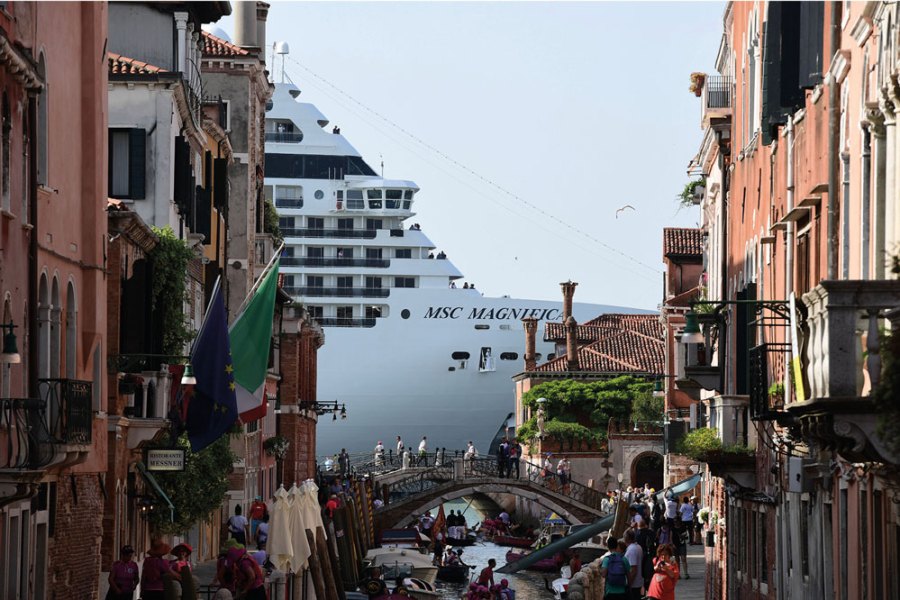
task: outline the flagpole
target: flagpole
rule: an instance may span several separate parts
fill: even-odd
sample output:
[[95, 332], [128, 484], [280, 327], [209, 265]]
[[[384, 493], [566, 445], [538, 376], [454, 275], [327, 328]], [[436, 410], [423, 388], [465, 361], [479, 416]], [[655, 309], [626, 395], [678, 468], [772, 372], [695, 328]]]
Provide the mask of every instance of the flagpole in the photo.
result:
[[280, 256], [280, 254], [285, 245], [283, 241], [280, 246], [276, 250], [261, 274], [256, 280], [236, 313], [235, 323], [243, 312], [252, 297], [276, 261]]
[[209, 302], [203, 316], [203, 321], [194, 338], [191, 342], [191, 347], [188, 356], [190, 357], [193, 352], [194, 344], [204, 330], [208, 321], [207, 316], [219, 290], [221, 279], [220, 274], [217, 278], [211, 293]]

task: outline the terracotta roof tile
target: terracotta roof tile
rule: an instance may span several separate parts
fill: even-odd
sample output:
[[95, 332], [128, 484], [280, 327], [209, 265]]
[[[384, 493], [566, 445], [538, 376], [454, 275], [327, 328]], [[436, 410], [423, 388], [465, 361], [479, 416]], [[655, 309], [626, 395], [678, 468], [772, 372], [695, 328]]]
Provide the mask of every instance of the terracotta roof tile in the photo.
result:
[[202, 35], [202, 44], [203, 42], [202, 52], [204, 56], [227, 57], [248, 56], [250, 52], [234, 44], [207, 32], [203, 30]]
[[[579, 326], [578, 336], [593, 337], [578, 347], [579, 371], [610, 373], [640, 373], [659, 374], [664, 372], [664, 329], [657, 314], [606, 314]], [[535, 372], [568, 372], [567, 356], [563, 355], [534, 368]], [[546, 323], [545, 339], [561, 340], [566, 336], [561, 323]], [[561, 331], [562, 337], [555, 337]]]
[[702, 256], [703, 251], [702, 242], [701, 230], [697, 228], [664, 228], [664, 239], [663, 254], [665, 257], [674, 256]]
[[167, 71], [161, 68], [151, 65], [145, 62], [123, 56], [112, 52], [107, 52], [109, 75], [143, 75], [154, 74]]

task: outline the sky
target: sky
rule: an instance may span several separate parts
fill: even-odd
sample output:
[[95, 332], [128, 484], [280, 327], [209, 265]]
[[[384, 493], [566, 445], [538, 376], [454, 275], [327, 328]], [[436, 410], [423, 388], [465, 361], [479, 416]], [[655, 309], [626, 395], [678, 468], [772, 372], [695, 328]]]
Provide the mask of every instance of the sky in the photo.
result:
[[[291, 46], [284, 72], [303, 91], [299, 99], [315, 104], [374, 168], [389, 178], [414, 180], [420, 187], [412, 219], [464, 274], [484, 295], [560, 300], [560, 281], [578, 281], [575, 301], [657, 309], [663, 295], [662, 228], [698, 226], [700, 208], [680, 209], [676, 197], [688, 180], [687, 165], [701, 147], [700, 100], [688, 91], [691, 71], [712, 72], [722, 32], [723, 2], [578, 2], [574, 3], [512, 2], [274, 2], [269, 12], [267, 32], [268, 54], [276, 40]], [[230, 35], [234, 23], [228, 18], [217, 24]], [[281, 60], [269, 70], [280, 81]]]

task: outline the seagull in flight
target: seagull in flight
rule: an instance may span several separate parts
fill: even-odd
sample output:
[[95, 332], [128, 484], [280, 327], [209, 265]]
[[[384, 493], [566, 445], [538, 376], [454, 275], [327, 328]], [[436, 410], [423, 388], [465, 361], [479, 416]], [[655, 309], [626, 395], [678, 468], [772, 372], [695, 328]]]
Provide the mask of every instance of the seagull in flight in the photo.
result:
[[617, 219], [619, 214], [627, 209], [636, 210], [632, 205], [628, 204], [627, 204], [617, 210], [615, 216]]

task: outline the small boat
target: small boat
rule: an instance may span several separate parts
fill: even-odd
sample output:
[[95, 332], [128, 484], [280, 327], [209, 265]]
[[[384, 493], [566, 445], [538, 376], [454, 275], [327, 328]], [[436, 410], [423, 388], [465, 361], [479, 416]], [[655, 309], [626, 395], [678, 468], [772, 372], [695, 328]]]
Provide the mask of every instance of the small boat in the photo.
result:
[[369, 566], [376, 566], [381, 568], [386, 579], [393, 579], [405, 572], [416, 579], [423, 580], [430, 585], [433, 585], [436, 579], [438, 568], [432, 564], [431, 558], [414, 550], [391, 547], [379, 548], [369, 550], [365, 558]]
[[465, 538], [458, 538], [448, 537], [446, 541], [448, 545], [453, 546], [467, 547], [474, 545], [477, 540], [477, 535], [473, 532], [469, 532]]
[[531, 548], [535, 541], [535, 538], [517, 536], [502, 534], [496, 534], [490, 539], [494, 544], [502, 546], [509, 546], [521, 548]]
[[471, 568], [467, 565], [461, 564], [455, 564], [453, 565], [446, 565], [438, 567], [437, 579], [444, 582], [461, 583], [467, 582], [469, 577]]
[[[555, 572], [559, 570], [561, 562], [561, 557], [557, 555], [552, 557], [540, 560], [526, 568], [529, 570], [544, 572]], [[519, 561], [531, 552], [525, 551], [521, 551], [509, 550], [506, 555], [506, 560], [507, 564]]]

